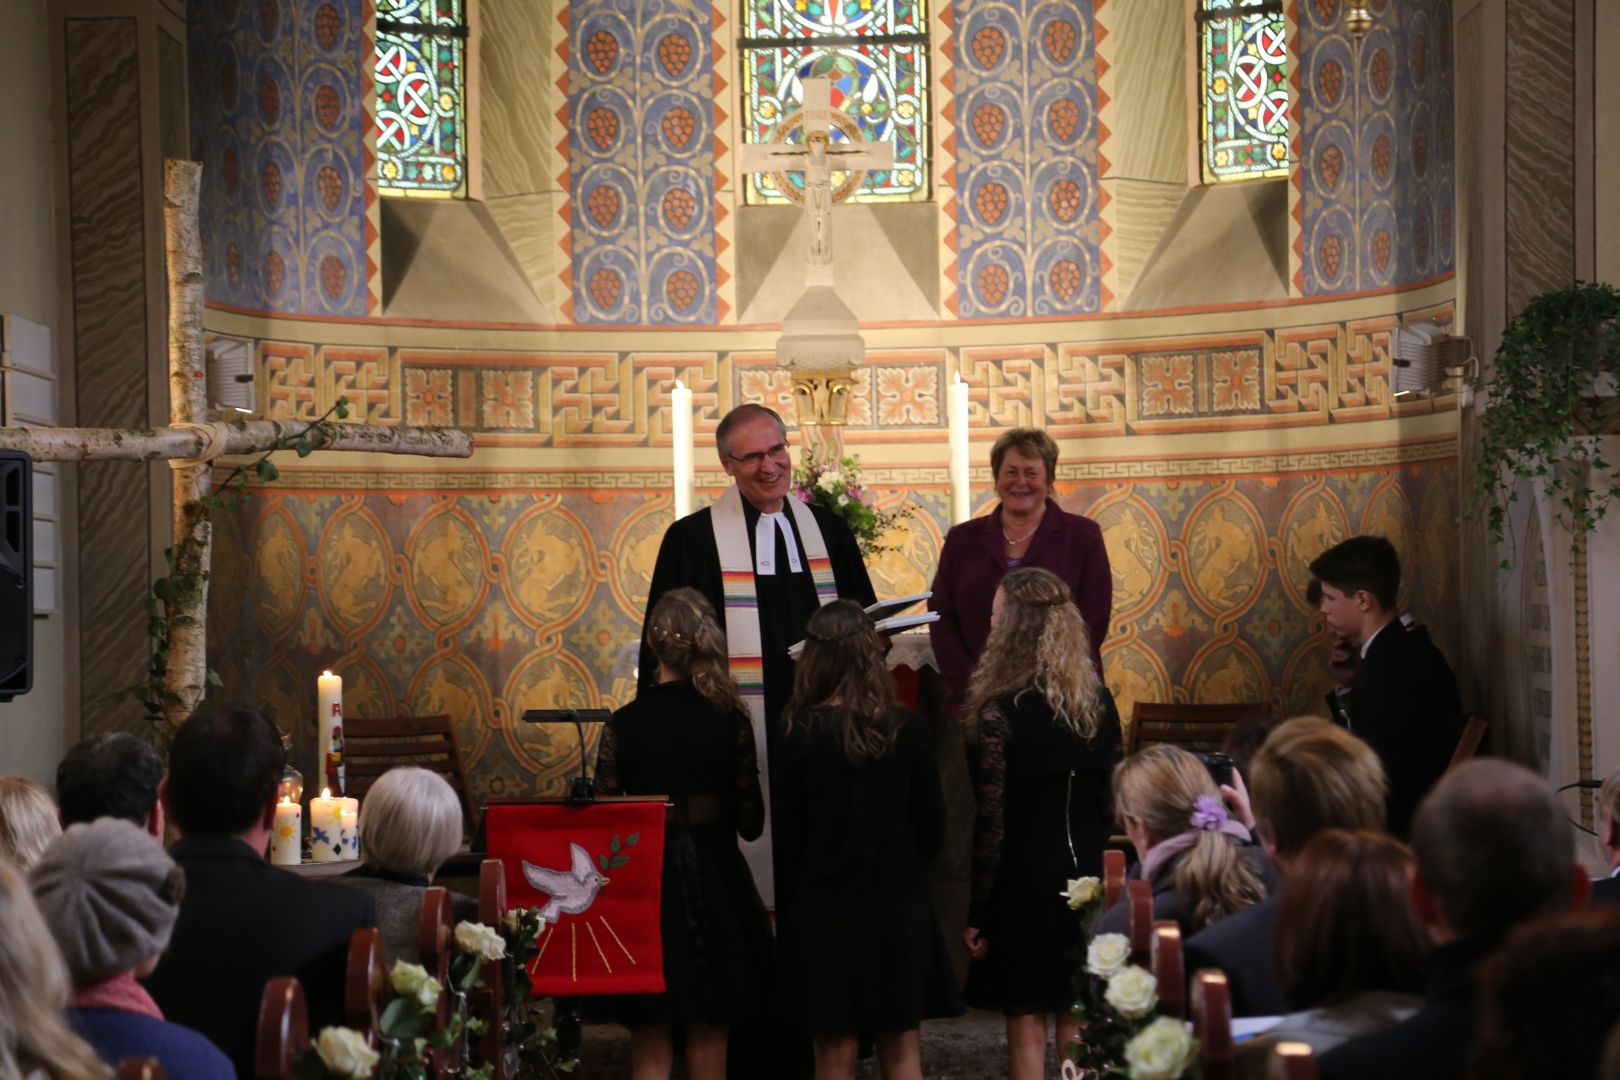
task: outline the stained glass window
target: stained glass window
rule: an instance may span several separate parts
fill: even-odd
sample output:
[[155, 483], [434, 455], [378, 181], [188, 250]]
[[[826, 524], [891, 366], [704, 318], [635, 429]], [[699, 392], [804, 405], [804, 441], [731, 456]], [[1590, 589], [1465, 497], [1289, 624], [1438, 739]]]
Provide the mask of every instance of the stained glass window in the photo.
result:
[[1201, 63], [1201, 108], [1202, 174], [1205, 183], [1286, 175], [1288, 168], [1288, 105], [1286, 28], [1281, 0], [1201, 0], [1197, 16]]
[[465, 196], [466, 189], [465, 71], [467, 32], [465, 0], [377, 0], [377, 29], [375, 55], [376, 127], [379, 188], [385, 195]]
[[[894, 168], [868, 173], [852, 197], [853, 201], [913, 201], [930, 197], [927, 76], [928, 42], [925, 0], [745, 0], [740, 62], [743, 75], [742, 128], [748, 143], [773, 142], [784, 117], [799, 107], [803, 100], [802, 79], [817, 77], [832, 80], [831, 105], [852, 120], [861, 140], [893, 144]], [[752, 205], [785, 201], [771, 175], [748, 174], [745, 181], [745, 201]], [[791, 124], [783, 138], [796, 145], [802, 138]], [[848, 141], [850, 133], [833, 128], [833, 142]], [[802, 173], [786, 173], [791, 183], [802, 183]]]

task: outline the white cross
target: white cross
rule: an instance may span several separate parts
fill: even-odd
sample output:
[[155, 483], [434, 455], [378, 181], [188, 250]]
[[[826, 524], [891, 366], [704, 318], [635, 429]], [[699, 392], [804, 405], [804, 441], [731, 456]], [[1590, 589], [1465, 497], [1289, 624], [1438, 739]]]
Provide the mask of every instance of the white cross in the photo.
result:
[[832, 171], [885, 170], [894, 167], [893, 145], [888, 143], [832, 143], [831, 138], [831, 80], [816, 78], [802, 80], [804, 100], [799, 112], [802, 117], [800, 144], [774, 143], [741, 145], [738, 156], [744, 173], [773, 173], [800, 172], [804, 174], [804, 205], [810, 218], [811, 234], [809, 261], [812, 277], [830, 281], [832, 261], [830, 219], [831, 204], [836, 200], [831, 188]]

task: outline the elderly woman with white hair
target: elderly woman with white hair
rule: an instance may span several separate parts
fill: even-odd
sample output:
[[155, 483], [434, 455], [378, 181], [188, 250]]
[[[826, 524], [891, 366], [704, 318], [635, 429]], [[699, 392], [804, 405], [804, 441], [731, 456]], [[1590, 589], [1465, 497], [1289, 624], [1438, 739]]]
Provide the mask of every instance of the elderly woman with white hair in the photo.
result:
[[[422, 895], [447, 859], [460, 850], [464, 831], [461, 802], [447, 781], [434, 772], [418, 767], [397, 767], [380, 776], [362, 800], [359, 824], [362, 866], [333, 880], [372, 893], [376, 904], [378, 923], [388, 961], [419, 962], [418, 933]], [[477, 919], [477, 900], [452, 893], [452, 906], [456, 921]]]

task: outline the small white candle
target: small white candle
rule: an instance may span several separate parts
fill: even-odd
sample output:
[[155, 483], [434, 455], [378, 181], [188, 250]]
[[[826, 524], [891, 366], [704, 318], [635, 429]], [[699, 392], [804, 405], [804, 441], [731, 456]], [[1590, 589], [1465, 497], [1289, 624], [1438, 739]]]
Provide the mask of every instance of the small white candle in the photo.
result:
[[693, 463], [693, 422], [692, 391], [677, 379], [671, 395], [673, 454], [673, 478], [675, 513], [677, 520], [692, 513], [694, 476]]
[[969, 474], [968, 387], [957, 372], [953, 383], [947, 387], [947, 412], [949, 447], [948, 472], [951, 496], [951, 523], [956, 524], [969, 520], [971, 513]]
[[350, 797], [339, 799], [340, 844], [343, 850], [342, 859], [347, 860], [358, 860], [359, 844], [359, 799]]
[[310, 800], [311, 844], [312, 861], [317, 863], [337, 861], [343, 858], [341, 813], [343, 805], [342, 799], [331, 797], [330, 789], [323, 789], [321, 796]]
[[341, 794], [344, 789], [342, 714], [342, 678], [325, 670], [318, 679], [317, 725], [320, 757], [318, 764], [322, 780], [327, 787], [337, 790]]
[[270, 846], [271, 864], [281, 866], [295, 866], [301, 863], [301, 806], [284, 797], [276, 806]]

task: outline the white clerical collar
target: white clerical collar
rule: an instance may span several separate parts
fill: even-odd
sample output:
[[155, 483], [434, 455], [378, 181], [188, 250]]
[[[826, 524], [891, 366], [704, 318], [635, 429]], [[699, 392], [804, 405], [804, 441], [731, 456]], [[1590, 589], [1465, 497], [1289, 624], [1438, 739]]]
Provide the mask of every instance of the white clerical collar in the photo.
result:
[[790, 568], [795, 574], [803, 571], [795, 536], [784, 512], [779, 511], [774, 513], [761, 512], [755, 526], [756, 575], [767, 576], [776, 574], [775, 553], [775, 534], [778, 528], [785, 540]]

